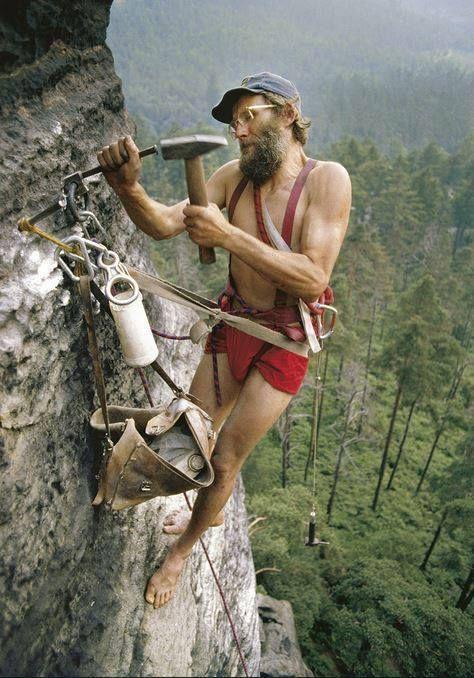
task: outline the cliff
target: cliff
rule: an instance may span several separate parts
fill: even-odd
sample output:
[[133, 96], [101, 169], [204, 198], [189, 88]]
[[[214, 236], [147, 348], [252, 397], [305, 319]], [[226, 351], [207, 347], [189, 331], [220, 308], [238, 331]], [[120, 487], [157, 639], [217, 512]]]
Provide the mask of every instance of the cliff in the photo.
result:
[[[94, 453], [88, 430], [88, 416], [96, 404], [85, 329], [75, 288], [56, 266], [51, 243], [16, 231], [17, 219], [40, 211], [60, 189], [62, 179], [74, 170], [94, 166], [96, 151], [119, 136], [134, 132], [134, 124], [125, 111], [121, 87], [105, 37], [111, 1], [75, 0], [26, 0], [2, 3], [0, 33], [2, 40], [0, 88], [2, 138], [0, 142], [1, 286], [0, 296], [1, 408], [0, 480], [3, 500], [0, 510], [0, 549], [1, 627], [0, 671], [3, 675], [134, 676], [242, 675], [242, 669], [218, 592], [199, 545], [188, 563], [175, 598], [162, 610], [149, 609], [142, 598], [147, 579], [160, 561], [170, 539], [160, 530], [165, 513], [184, 502], [181, 497], [154, 500], [118, 514], [90, 507], [95, 490]], [[227, 507], [225, 527], [214, 529], [204, 537], [231, 608], [250, 672], [258, 676], [260, 646], [253, 566], [246, 528], [243, 489], [240, 484]], [[91, 208], [99, 216], [121, 258], [143, 270], [152, 271], [146, 241], [129, 220], [103, 179], [93, 184]], [[109, 403], [147, 406], [139, 376], [123, 364], [115, 335], [106, 318], [97, 318]], [[186, 387], [200, 351], [186, 342], [162, 341], [159, 360], [178, 382]], [[155, 299], [147, 304], [153, 324], [170, 332], [185, 333], [191, 318], [181, 309]], [[62, 213], [39, 225], [61, 238], [71, 233]], [[167, 387], [150, 375], [155, 402], [172, 397]]]

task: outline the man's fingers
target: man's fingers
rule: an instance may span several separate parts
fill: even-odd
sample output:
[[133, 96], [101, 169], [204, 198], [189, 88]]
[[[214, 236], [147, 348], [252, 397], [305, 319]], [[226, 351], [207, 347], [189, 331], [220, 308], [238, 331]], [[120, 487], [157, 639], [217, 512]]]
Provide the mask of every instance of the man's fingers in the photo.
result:
[[115, 167], [119, 168], [125, 161], [120, 152], [119, 142], [115, 142], [108, 147], [110, 155], [115, 166]]
[[103, 154], [101, 150], [97, 155], [97, 159], [99, 164], [103, 170], [108, 171], [109, 169], [103, 157]]
[[118, 141], [118, 147], [121, 158], [126, 163], [129, 159], [129, 155], [125, 147], [125, 142], [126, 138], [124, 137]]
[[202, 212], [207, 209], [206, 207], [194, 205], [186, 205], [183, 209], [183, 213], [185, 217], [194, 218], [201, 216]]
[[113, 170], [118, 169], [112, 156], [110, 150], [110, 146], [106, 146], [102, 148], [102, 155], [105, 162], [109, 170]]
[[128, 152], [129, 157], [132, 157], [132, 155], [137, 154], [138, 156], [139, 150], [135, 143], [130, 135], [129, 135], [125, 137], [124, 138], [124, 144], [127, 154]]

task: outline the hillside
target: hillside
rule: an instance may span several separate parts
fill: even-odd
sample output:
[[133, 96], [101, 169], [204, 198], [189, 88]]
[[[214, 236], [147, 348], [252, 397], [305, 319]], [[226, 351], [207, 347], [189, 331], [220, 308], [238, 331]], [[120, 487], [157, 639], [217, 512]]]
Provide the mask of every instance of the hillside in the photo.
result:
[[448, 4], [451, 10], [443, 12], [441, 3], [431, 6], [421, 0], [417, 3], [364, 0], [354, 3], [349, 0], [297, 0], [290, 4], [281, 0], [243, 1], [180, 0], [156, 2], [122, 0], [113, 3], [107, 40], [113, 51], [117, 70], [122, 78], [128, 109], [149, 122], [156, 133], [160, 134], [172, 127], [188, 127], [211, 122], [210, 110], [224, 90], [239, 83], [243, 76], [263, 70], [278, 72], [295, 81], [302, 95], [305, 113], [314, 119], [312, 147], [324, 148], [344, 134], [373, 139], [386, 150], [397, 150], [400, 146], [417, 147], [434, 140], [451, 152], [473, 126], [474, 54], [471, 38], [474, 22], [461, 2]]

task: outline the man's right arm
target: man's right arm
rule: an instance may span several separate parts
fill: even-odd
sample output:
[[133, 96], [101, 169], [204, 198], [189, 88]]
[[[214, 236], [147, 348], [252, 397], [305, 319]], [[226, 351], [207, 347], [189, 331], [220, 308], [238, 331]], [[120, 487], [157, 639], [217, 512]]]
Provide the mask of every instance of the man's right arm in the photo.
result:
[[[152, 238], [159, 240], [171, 238], [185, 230], [186, 226], [183, 220], [183, 208], [188, 203], [186, 199], [170, 207], [151, 199], [139, 182], [141, 165], [138, 149], [131, 137], [127, 136], [104, 148], [98, 153], [97, 157], [107, 181], [119, 198], [132, 221], [143, 231]], [[207, 183], [208, 198], [210, 202], [214, 202], [221, 208], [225, 206], [225, 185], [228, 172], [227, 165], [213, 174]]]
[[97, 158], [106, 180], [118, 196], [131, 219], [139, 228], [152, 238], [159, 240], [172, 237], [183, 231], [186, 227], [183, 221], [183, 215], [182, 211], [186, 200], [169, 207], [151, 199], [139, 182], [141, 166], [141, 161], [138, 148], [129, 135], [104, 148], [98, 153]]

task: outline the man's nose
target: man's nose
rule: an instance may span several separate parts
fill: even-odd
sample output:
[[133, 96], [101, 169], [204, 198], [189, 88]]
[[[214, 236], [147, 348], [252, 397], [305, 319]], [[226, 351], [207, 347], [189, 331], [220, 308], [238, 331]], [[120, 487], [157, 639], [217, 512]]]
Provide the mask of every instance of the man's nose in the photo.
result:
[[243, 123], [239, 121], [236, 127], [235, 134], [236, 139], [240, 140], [241, 138], [245, 138], [248, 136], [249, 132], [248, 125], [247, 123]]

